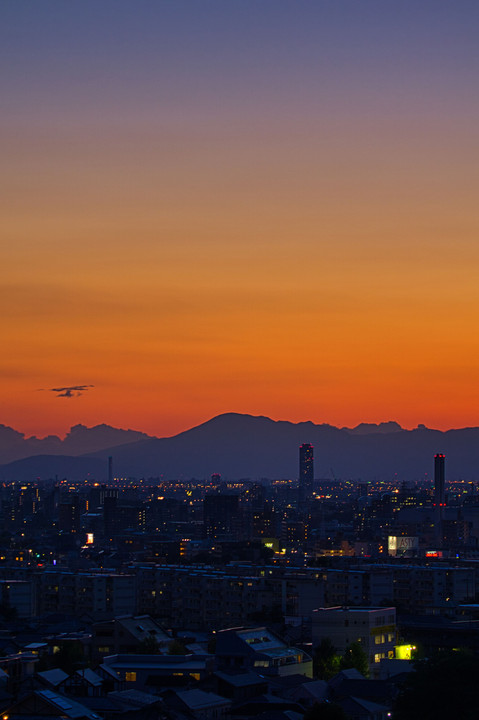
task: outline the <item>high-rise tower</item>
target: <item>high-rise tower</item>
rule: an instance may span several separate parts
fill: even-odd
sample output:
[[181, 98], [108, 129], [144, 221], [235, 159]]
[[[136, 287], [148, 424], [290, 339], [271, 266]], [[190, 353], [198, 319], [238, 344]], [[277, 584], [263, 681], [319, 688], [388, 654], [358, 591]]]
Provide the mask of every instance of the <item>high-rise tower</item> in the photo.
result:
[[445, 454], [436, 454], [434, 460], [434, 501], [436, 506], [444, 507], [445, 503]]
[[441, 548], [443, 541], [443, 520], [444, 508], [446, 504], [445, 499], [445, 454], [436, 454], [434, 460], [434, 495], [435, 517], [435, 540], [437, 545]]
[[313, 493], [314, 477], [314, 453], [312, 444], [305, 443], [300, 446], [299, 451], [299, 483], [300, 499], [303, 501], [311, 498]]

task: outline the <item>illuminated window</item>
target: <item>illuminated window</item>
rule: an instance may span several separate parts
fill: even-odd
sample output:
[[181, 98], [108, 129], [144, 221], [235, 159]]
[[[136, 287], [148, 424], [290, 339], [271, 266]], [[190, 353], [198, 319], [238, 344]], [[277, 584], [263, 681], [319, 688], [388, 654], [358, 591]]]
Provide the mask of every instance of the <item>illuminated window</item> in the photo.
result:
[[128, 682], [135, 682], [136, 680], [136, 672], [132, 671], [130, 671], [125, 673], [125, 680]]

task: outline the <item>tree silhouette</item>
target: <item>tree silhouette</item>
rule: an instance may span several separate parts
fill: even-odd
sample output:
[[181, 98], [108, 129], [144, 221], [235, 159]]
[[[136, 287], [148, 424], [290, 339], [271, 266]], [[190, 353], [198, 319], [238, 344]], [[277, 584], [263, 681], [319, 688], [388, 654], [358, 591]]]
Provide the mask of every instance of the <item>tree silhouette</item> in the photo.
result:
[[346, 669], [355, 668], [363, 675], [368, 678], [369, 674], [369, 669], [368, 656], [360, 643], [354, 642], [348, 646], [343, 657], [341, 658], [340, 669]]
[[189, 653], [185, 645], [181, 641], [177, 639], [173, 639], [168, 646], [168, 655], [185, 655]]
[[341, 658], [337, 653], [331, 639], [326, 637], [321, 640], [319, 644], [315, 649], [313, 655], [313, 661], [314, 675], [320, 679], [327, 680], [334, 676], [340, 669]]
[[466, 649], [450, 652], [439, 652], [432, 658], [416, 662], [416, 670], [408, 675], [403, 687], [395, 703], [393, 711], [393, 720], [450, 720], [454, 718], [461, 720], [478, 720], [478, 706], [477, 702], [478, 692], [477, 687], [479, 675], [479, 659]]

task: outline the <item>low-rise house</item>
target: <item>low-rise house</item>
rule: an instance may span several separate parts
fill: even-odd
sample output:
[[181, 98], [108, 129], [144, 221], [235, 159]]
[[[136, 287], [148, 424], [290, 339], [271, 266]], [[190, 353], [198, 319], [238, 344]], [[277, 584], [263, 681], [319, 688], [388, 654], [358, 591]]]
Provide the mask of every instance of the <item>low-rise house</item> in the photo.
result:
[[56, 668], [36, 673], [36, 677], [42, 686], [55, 691], [61, 691], [69, 677], [68, 674], [59, 668]]
[[106, 666], [116, 673], [117, 677], [132, 689], [143, 690], [150, 688], [164, 688], [187, 685], [194, 681], [201, 681], [212, 674], [214, 667], [214, 658], [210, 655], [158, 655], [118, 654], [103, 658], [102, 668]]
[[86, 668], [75, 671], [64, 684], [65, 690], [68, 694], [80, 697], [97, 697], [103, 694], [104, 681], [102, 677], [91, 669], [90, 668]]
[[5, 713], [9, 720], [16, 720], [17, 718], [41, 716], [54, 717], [59, 717], [68, 720], [102, 720], [101, 716], [80, 703], [70, 698], [47, 689], [45, 690], [37, 690], [33, 692], [8, 708]]
[[228, 673], [218, 671], [214, 674], [217, 681], [217, 690], [219, 694], [236, 702], [241, 702], [266, 692], [268, 687], [267, 680], [256, 673], [252, 672]]
[[317, 703], [325, 702], [329, 696], [329, 690], [327, 682], [322, 680], [312, 680], [282, 693], [282, 697], [286, 697], [308, 708]]
[[108, 700], [116, 705], [116, 711], [110, 715], [115, 717], [123, 715], [129, 720], [147, 720], [152, 717], [156, 720], [161, 716], [159, 713], [163, 706], [163, 701], [156, 695], [136, 690], [131, 689], [117, 692], [111, 692], [108, 696]]
[[118, 617], [111, 621], [92, 623], [92, 660], [94, 664], [100, 662], [106, 655], [129, 653], [137, 653], [141, 651], [151, 654], [162, 647], [166, 646], [171, 640], [170, 635], [163, 630], [160, 625], [147, 615], [136, 616], [129, 615]]
[[0, 670], [4, 671], [8, 677], [6, 684], [6, 688], [7, 692], [16, 693], [26, 680], [32, 679], [35, 672], [35, 667], [39, 659], [36, 654], [27, 652], [19, 652], [0, 657]]
[[281, 675], [300, 674], [312, 678], [312, 658], [301, 649], [289, 646], [265, 627], [250, 629], [230, 629], [221, 631], [216, 634], [216, 654], [219, 670], [253, 670], [263, 675]]
[[344, 711], [351, 720], [388, 720], [391, 716], [391, 707], [360, 698], [352, 697], [338, 701], [337, 704], [341, 706]]
[[246, 720], [253, 716], [257, 716], [263, 713], [280, 712], [292, 711], [297, 713], [304, 714], [304, 710], [299, 704], [287, 699], [278, 697], [267, 693], [260, 696], [255, 697], [235, 706], [232, 710], [232, 715], [239, 720]]
[[120, 691], [125, 689], [126, 682], [120, 678], [119, 674], [112, 668], [103, 663], [98, 666], [95, 669], [96, 674], [103, 679], [103, 688], [105, 693]]
[[228, 713], [231, 706], [231, 701], [221, 696], [211, 692], [206, 692], [199, 689], [191, 689], [187, 690], [169, 690], [161, 695], [167, 707], [174, 711], [178, 711], [199, 720], [217, 720], [225, 717]]

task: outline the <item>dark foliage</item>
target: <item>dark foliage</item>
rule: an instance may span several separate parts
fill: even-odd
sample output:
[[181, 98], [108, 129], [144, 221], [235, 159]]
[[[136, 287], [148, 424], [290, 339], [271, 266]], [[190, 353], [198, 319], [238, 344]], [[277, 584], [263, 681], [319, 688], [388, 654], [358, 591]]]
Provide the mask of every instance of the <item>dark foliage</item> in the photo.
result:
[[358, 641], [348, 646], [344, 655], [341, 660], [340, 667], [341, 670], [354, 668], [367, 678], [369, 675], [369, 667], [367, 654]]
[[464, 650], [449, 652], [441, 652], [429, 659], [416, 661], [416, 672], [409, 674], [394, 707], [393, 720], [457, 720], [478, 720], [478, 694], [479, 658]]

